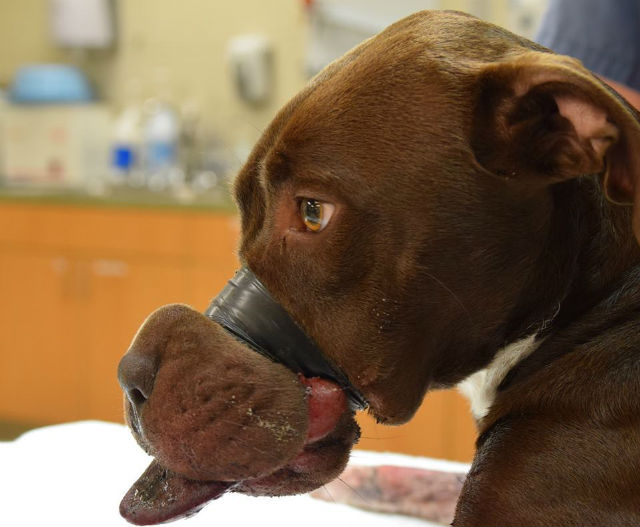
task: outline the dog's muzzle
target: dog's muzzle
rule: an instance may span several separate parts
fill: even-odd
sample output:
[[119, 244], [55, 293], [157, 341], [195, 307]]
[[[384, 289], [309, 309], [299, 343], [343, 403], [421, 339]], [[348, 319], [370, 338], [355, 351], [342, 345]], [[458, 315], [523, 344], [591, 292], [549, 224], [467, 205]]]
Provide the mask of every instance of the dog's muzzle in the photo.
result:
[[311, 338], [300, 328], [287, 312], [272, 296], [250, 269], [245, 266], [237, 271], [235, 275], [212, 301], [205, 314], [255, 351], [276, 362], [283, 364], [296, 373], [300, 373], [307, 377], [322, 377], [334, 382], [344, 390], [353, 409], [364, 409], [367, 405], [366, 399], [350, 382], [344, 373], [327, 359]]

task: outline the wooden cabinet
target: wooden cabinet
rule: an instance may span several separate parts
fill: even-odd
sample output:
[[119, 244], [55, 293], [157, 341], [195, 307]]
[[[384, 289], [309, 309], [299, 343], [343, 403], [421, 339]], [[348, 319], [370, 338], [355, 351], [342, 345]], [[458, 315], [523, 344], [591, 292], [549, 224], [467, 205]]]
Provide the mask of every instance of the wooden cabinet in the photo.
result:
[[[237, 268], [236, 247], [239, 234], [238, 220], [231, 214], [196, 212], [185, 210], [140, 210], [121, 208], [0, 203], [0, 290], [3, 300], [0, 309], [0, 419], [37, 425], [84, 419], [98, 419], [122, 422], [122, 397], [116, 378], [117, 364], [139, 326], [149, 313], [163, 304], [181, 301], [203, 311]], [[359, 417], [362, 428], [361, 449], [393, 451], [462, 460], [471, 460], [475, 432], [466, 402], [454, 391], [429, 393], [423, 406], [410, 424], [400, 427], [377, 426], [365, 413]]]
[[60, 254], [43, 254], [26, 251], [7, 252], [3, 250], [0, 256], [0, 288], [3, 304], [0, 308], [0, 333], [2, 341], [2, 351], [0, 355], [0, 415], [7, 418], [36, 423], [57, 421], [61, 419], [77, 419], [81, 417], [78, 389], [81, 380], [83, 360], [80, 351], [79, 334], [69, 328], [74, 328], [80, 311], [74, 289], [77, 285], [72, 278], [74, 262]]
[[228, 214], [208, 214], [183, 211], [137, 211], [130, 209], [90, 208], [1, 204], [0, 209], [0, 287], [4, 301], [0, 309], [0, 419], [42, 424], [90, 418], [122, 421], [122, 395], [116, 379], [117, 364], [139, 326], [149, 313], [164, 303], [183, 302], [203, 310], [237, 268], [235, 253], [238, 230], [236, 218]]

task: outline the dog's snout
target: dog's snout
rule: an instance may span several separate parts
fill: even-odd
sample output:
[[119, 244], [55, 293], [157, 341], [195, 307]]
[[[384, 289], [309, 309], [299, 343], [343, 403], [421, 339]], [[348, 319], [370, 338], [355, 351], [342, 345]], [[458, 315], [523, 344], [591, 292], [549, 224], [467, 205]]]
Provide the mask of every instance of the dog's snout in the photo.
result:
[[134, 351], [129, 351], [121, 360], [118, 367], [118, 379], [121, 386], [133, 406], [139, 407], [146, 402], [150, 395], [153, 388], [157, 368], [155, 360], [150, 356]]

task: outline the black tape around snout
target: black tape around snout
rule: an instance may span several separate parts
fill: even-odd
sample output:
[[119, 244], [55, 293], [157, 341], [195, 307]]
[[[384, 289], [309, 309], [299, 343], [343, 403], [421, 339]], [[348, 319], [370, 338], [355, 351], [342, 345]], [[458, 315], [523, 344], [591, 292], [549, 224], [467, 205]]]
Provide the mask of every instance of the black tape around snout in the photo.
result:
[[213, 300], [205, 312], [206, 316], [213, 320], [257, 352], [276, 362], [283, 364], [296, 373], [300, 373], [307, 377], [321, 377], [333, 381], [343, 389], [353, 409], [364, 409], [367, 405], [366, 400], [341, 371], [330, 363], [313, 341], [296, 323], [279, 303], [273, 298], [265, 287], [249, 268], [243, 266]]

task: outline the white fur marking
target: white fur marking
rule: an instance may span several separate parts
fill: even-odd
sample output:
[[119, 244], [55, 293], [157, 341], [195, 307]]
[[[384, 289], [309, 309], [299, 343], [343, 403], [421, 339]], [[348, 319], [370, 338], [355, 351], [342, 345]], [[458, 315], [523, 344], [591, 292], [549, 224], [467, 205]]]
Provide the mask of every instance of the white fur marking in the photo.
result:
[[472, 413], [477, 421], [486, 416], [496, 396], [497, 388], [507, 374], [516, 364], [529, 355], [540, 345], [535, 341], [536, 333], [525, 338], [515, 342], [499, 350], [493, 360], [487, 368], [474, 373], [458, 384], [458, 388], [470, 401]]

